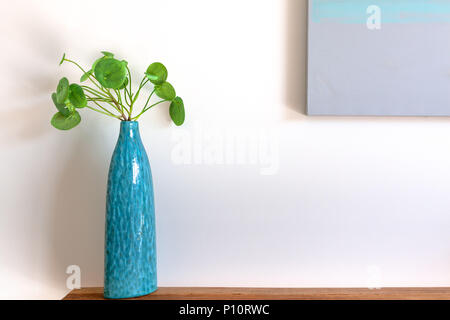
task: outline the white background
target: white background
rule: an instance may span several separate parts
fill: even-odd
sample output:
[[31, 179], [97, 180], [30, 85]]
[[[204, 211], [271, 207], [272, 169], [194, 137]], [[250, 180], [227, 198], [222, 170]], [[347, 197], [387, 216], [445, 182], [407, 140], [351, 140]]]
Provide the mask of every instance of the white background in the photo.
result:
[[[450, 121], [446, 118], [317, 118], [304, 116], [306, 78], [306, 4], [303, 0], [149, 1], [40, 1], [2, 1], [0, 23], [2, 75], [0, 79], [1, 102], [0, 107], [0, 298], [60, 298], [67, 292], [65, 268], [74, 263], [82, 268], [82, 286], [101, 286], [103, 279], [104, 204], [108, 165], [117, 138], [119, 122], [82, 109], [82, 124], [70, 132], [60, 132], [50, 126], [49, 121], [55, 111], [50, 99], [60, 77], [66, 76], [75, 83], [81, 74], [68, 64], [57, 67], [63, 52], [88, 67], [103, 49], [129, 61], [136, 79], [154, 61], [164, 62], [169, 70], [169, 79], [186, 102], [187, 120], [184, 127], [177, 128], [170, 124], [166, 105], [161, 105], [144, 116], [140, 122], [142, 137], [151, 161], [156, 196], [159, 286], [365, 287], [375, 278], [381, 286], [450, 286]], [[205, 160], [211, 147], [220, 151], [220, 137], [227, 139], [233, 133], [244, 141], [242, 154], [261, 145], [267, 149], [273, 174], [263, 175], [266, 157], [222, 164]], [[180, 134], [192, 145], [200, 146], [197, 160], [180, 166], [174, 154]], [[248, 134], [262, 137], [259, 144], [245, 138]]]

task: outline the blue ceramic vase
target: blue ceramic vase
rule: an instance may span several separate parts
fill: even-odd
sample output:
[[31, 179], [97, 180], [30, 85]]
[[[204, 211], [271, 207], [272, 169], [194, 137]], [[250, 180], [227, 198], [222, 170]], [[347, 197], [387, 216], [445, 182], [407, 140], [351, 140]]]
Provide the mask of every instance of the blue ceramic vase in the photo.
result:
[[148, 158], [140, 137], [138, 122], [122, 121], [118, 140], [110, 164], [107, 189], [105, 239], [105, 259], [104, 292], [105, 298], [129, 298], [149, 294], [157, 289], [155, 225], [154, 200], [152, 177]]

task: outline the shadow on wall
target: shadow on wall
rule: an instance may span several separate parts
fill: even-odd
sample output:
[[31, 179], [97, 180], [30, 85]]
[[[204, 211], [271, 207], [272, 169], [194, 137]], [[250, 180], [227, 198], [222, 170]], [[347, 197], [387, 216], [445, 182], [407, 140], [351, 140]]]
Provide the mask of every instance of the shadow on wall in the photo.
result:
[[286, 0], [285, 11], [286, 9], [285, 18], [286, 23], [285, 40], [286, 45], [285, 49], [286, 55], [285, 59], [286, 63], [284, 67], [285, 71], [285, 94], [286, 104], [291, 111], [305, 115], [306, 111], [307, 81], [307, 34], [308, 0]]
[[[7, 93], [12, 96], [10, 108], [3, 111], [3, 116], [0, 120], [0, 134], [6, 137], [3, 141], [16, 147], [35, 142], [44, 147], [36, 154], [28, 154], [31, 163], [33, 157], [51, 160], [52, 163], [62, 163], [60, 172], [50, 172], [48, 181], [30, 178], [26, 185], [21, 186], [23, 192], [37, 195], [44, 194], [48, 195], [49, 199], [43, 199], [34, 205], [44, 204], [42, 208], [31, 208], [29, 212], [18, 212], [26, 223], [32, 224], [29, 228], [32, 232], [19, 235], [26, 246], [23, 259], [27, 263], [20, 265], [13, 265], [18, 273], [31, 279], [36, 274], [33, 269], [39, 270], [38, 277], [33, 280], [41, 286], [49, 287], [61, 292], [66, 291], [67, 267], [72, 264], [81, 266], [82, 285], [101, 285], [98, 281], [99, 275], [103, 274], [103, 257], [104, 229], [98, 227], [104, 225], [107, 168], [105, 165], [105, 152], [99, 154], [105, 148], [100, 148], [99, 134], [87, 126], [81, 126], [69, 133], [62, 133], [51, 127], [50, 118], [55, 111], [50, 96], [57, 84], [58, 60], [65, 49], [64, 39], [54, 32], [58, 27], [49, 23], [37, 5], [30, 5], [27, 9], [35, 19], [16, 22], [20, 27], [14, 48], [7, 49], [10, 54], [15, 54], [18, 49], [25, 51], [30, 59], [16, 59], [5, 65], [5, 71], [13, 77], [14, 82]], [[56, 139], [41, 139], [50, 135], [59, 135]], [[48, 192], [39, 192], [43, 188], [56, 188]], [[40, 170], [55, 171], [50, 165]], [[49, 207], [43, 207], [49, 202]]]
[[[9, 61], [4, 66], [4, 71], [12, 81], [9, 82], [8, 97], [14, 97], [10, 102], [9, 108], [2, 110], [2, 116], [0, 124], [0, 133], [8, 137], [5, 142], [13, 144], [18, 141], [24, 141], [32, 139], [37, 139], [49, 131], [49, 119], [51, 102], [50, 93], [55, 90], [55, 73], [50, 74], [48, 66], [53, 64], [56, 68], [55, 56], [62, 52], [63, 45], [61, 39], [53, 33], [54, 27], [46, 25], [45, 21], [40, 21], [39, 16], [36, 10], [36, 19], [32, 24], [27, 20], [18, 21], [19, 28], [22, 32], [17, 38], [12, 48], [5, 48], [9, 55], [18, 57]], [[26, 52], [29, 58], [18, 58], [24, 56], [24, 52], [18, 52], [17, 48]]]
[[81, 269], [81, 285], [86, 286], [103, 285], [98, 282], [103, 271], [104, 221], [105, 211], [106, 177], [107, 173], [102, 158], [98, 156], [98, 148], [92, 138], [97, 135], [83, 128], [83, 130], [75, 142], [71, 141], [73, 148], [70, 155], [65, 162], [65, 168], [59, 173], [54, 196], [55, 201], [51, 214], [52, 223], [51, 246], [53, 250], [52, 271], [55, 276], [55, 286], [65, 285], [68, 275], [64, 272], [69, 265], [78, 265]]

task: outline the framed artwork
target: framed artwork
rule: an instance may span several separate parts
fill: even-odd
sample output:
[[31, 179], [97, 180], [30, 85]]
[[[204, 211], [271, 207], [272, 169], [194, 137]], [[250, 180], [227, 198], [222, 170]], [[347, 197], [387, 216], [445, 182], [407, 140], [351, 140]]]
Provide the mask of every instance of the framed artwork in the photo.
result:
[[450, 116], [450, 0], [309, 0], [308, 60], [308, 115], [395, 116]]

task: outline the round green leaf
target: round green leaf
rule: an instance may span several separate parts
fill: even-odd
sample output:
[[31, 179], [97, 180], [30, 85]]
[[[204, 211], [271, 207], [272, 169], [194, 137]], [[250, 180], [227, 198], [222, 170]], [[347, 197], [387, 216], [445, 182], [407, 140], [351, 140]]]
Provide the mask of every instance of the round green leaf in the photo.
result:
[[61, 113], [59, 112], [55, 114], [51, 120], [51, 124], [56, 128], [60, 130], [69, 130], [73, 128], [79, 124], [81, 120], [80, 114], [76, 111], [75, 112], [69, 115], [70, 116], [65, 116]]
[[60, 65], [62, 65], [65, 59], [66, 55], [65, 53], [64, 53], [62, 58], [59, 64]]
[[122, 85], [119, 89], [120, 90], [124, 89], [128, 84], [129, 81], [128, 78], [126, 78]]
[[94, 71], [95, 71], [95, 68], [98, 63], [99, 62], [106, 59], [110, 59], [113, 57], [108, 56], [104, 56], [96, 60], [92, 66], [91, 70]]
[[148, 68], [145, 74], [150, 81], [151, 82], [156, 85], [160, 85], [166, 81], [168, 76], [168, 72], [166, 68], [162, 63], [157, 62], [152, 64], [148, 67]]
[[109, 58], [107, 59], [101, 59], [96, 65], [94, 70], [95, 76], [102, 86], [106, 88], [117, 89], [121, 87], [125, 80], [127, 76], [127, 70], [125, 64], [122, 62], [113, 58]]
[[71, 113], [70, 112], [66, 105], [63, 103], [58, 103], [57, 98], [57, 97], [56, 93], [53, 93], [51, 97], [52, 97], [53, 102], [59, 112], [64, 115], [67, 116]]
[[181, 126], [184, 123], [185, 119], [185, 114], [184, 103], [182, 99], [183, 98], [177, 97], [170, 103], [169, 113], [172, 120], [177, 126]]
[[165, 100], [171, 101], [172, 100], [176, 97], [176, 93], [175, 90], [171, 84], [167, 82], [165, 82], [160, 85], [155, 86], [155, 92], [157, 96]]
[[69, 88], [69, 100], [72, 105], [76, 108], [83, 108], [87, 106], [87, 100], [83, 90], [78, 84], [71, 84]]
[[90, 70], [88, 71], [82, 75], [81, 79], [80, 77], [80, 82], [84, 82], [85, 81], [93, 74], [93, 70]]
[[114, 56], [114, 54], [110, 52], [106, 51], [101, 51], [101, 53], [105, 56], [113, 58]]
[[64, 77], [59, 82], [56, 93], [56, 99], [58, 103], [64, 103], [68, 96], [69, 92], [69, 83], [68, 79]]

